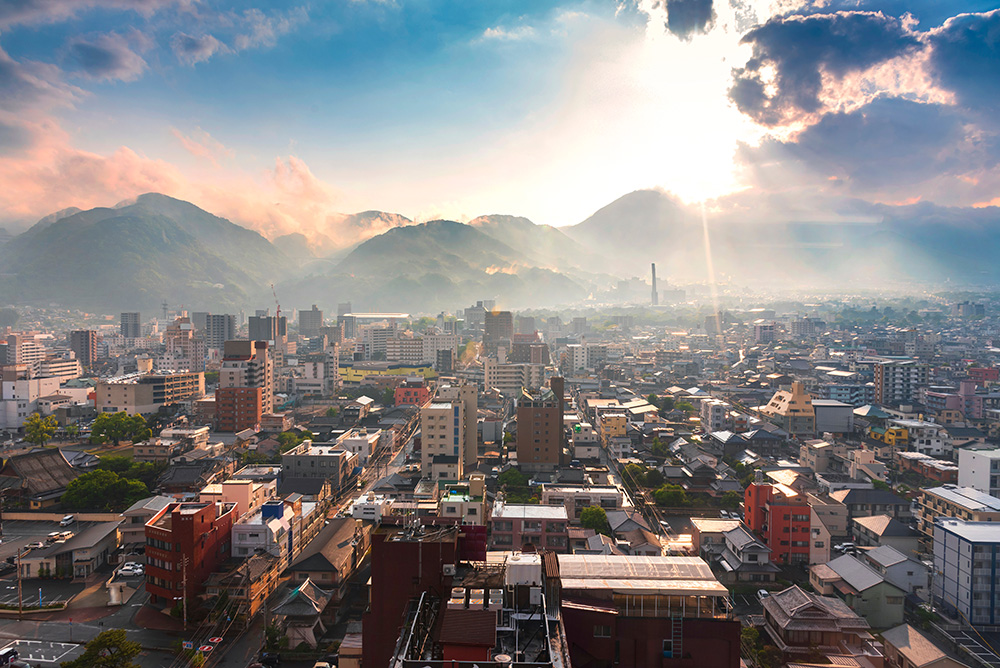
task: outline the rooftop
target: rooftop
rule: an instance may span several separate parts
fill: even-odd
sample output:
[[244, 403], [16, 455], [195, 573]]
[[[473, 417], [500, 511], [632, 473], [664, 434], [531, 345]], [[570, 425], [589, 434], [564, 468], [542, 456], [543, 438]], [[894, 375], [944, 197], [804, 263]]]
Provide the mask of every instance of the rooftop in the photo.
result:
[[551, 506], [532, 504], [505, 504], [499, 501], [493, 508], [492, 518], [515, 519], [544, 519], [569, 521], [565, 505]]
[[940, 487], [930, 488], [923, 490], [969, 511], [981, 511], [1000, 512], [1000, 499], [970, 487], [960, 487], [953, 485], [945, 485]]
[[936, 525], [970, 542], [979, 543], [1000, 543], [1000, 524], [992, 522], [967, 522], [959, 519], [945, 518], [937, 518]]

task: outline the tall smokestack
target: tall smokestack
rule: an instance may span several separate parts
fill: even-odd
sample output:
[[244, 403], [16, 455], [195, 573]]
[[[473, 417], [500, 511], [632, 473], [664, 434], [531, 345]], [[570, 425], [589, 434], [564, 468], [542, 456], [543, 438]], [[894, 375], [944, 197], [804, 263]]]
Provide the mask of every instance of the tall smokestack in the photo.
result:
[[658, 298], [656, 276], [656, 270], [655, 263], [651, 263], [652, 277], [651, 299], [653, 307], [658, 305]]

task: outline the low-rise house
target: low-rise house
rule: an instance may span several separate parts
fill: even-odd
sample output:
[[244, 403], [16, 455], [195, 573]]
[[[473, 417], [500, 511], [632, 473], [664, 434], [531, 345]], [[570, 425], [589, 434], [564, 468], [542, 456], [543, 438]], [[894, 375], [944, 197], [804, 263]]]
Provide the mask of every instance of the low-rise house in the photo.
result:
[[900, 521], [907, 521], [912, 518], [910, 502], [888, 491], [876, 489], [845, 489], [830, 493], [831, 497], [847, 506], [849, 520], [854, 518], [885, 514], [889, 515]]
[[881, 649], [870, 633], [870, 624], [840, 599], [807, 593], [796, 585], [772, 595], [763, 600], [764, 627], [771, 640], [782, 652], [784, 660], [811, 663], [817, 652], [826, 657], [828, 662], [835, 657], [846, 657], [839, 660], [840, 665], [880, 666], [883, 658]]
[[317, 648], [319, 639], [326, 633], [327, 628], [323, 621], [324, 613], [333, 598], [333, 593], [318, 587], [310, 579], [299, 582], [292, 582], [287, 594], [281, 602], [271, 610], [271, 614], [279, 619], [284, 630], [284, 635], [288, 638], [290, 647], [298, 647], [302, 642], [313, 648]]
[[903, 619], [905, 591], [888, 580], [861, 560], [851, 555], [843, 555], [824, 565], [813, 566], [810, 570], [810, 583], [817, 592], [826, 595], [836, 595], [842, 597], [847, 604], [876, 628], [884, 628], [898, 625]]
[[932, 641], [930, 637], [908, 624], [903, 624], [882, 633], [886, 664], [886, 668], [969, 668], [969, 666], [951, 657], [942, 650]]
[[887, 515], [876, 515], [868, 517], [857, 517], [852, 520], [852, 537], [855, 544], [860, 547], [869, 547], [890, 546], [905, 554], [916, 554], [919, 547], [920, 537], [919, 533], [901, 522]]
[[370, 544], [370, 530], [366, 525], [351, 518], [336, 518], [331, 520], [301, 552], [286, 570], [292, 584], [303, 584], [308, 581], [322, 584], [324, 590], [328, 591], [331, 597], [328, 601], [338, 605], [346, 590], [347, 582], [356, 570], [367, 551]]
[[31, 509], [38, 509], [48, 507], [57, 503], [65, 492], [68, 484], [83, 472], [73, 468], [59, 449], [41, 449], [24, 454], [9, 457], [0, 468], [0, 494], [28, 503]]
[[620, 488], [609, 485], [552, 485], [542, 484], [542, 505], [563, 505], [566, 509], [567, 515], [571, 521], [578, 521], [580, 513], [583, 509], [592, 506], [600, 507], [606, 510], [620, 510], [626, 507], [630, 507]]
[[762, 583], [773, 582], [780, 569], [777, 565], [770, 562], [771, 550], [743, 526], [739, 526], [724, 532], [724, 547], [716, 562], [721, 570], [720, 581], [727, 583], [740, 583], [745, 582]]
[[922, 562], [915, 560], [898, 550], [890, 546], [884, 546], [865, 551], [861, 555], [867, 564], [905, 592], [915, 594], [923, 598], [927, 598], [930, 582], [928, 569]]

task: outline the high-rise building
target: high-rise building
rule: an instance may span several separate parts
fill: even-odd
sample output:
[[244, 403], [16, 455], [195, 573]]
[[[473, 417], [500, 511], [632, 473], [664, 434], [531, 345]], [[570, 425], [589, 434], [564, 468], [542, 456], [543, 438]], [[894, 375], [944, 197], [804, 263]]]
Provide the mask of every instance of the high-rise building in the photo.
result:
[[932, 580], [932, 595], [935, 603], [970, 625], [995, 625], [1000, 623], [1000, 583], [994, 575], [1000, 565], [1000, 525], [992, 522], [969, 522], [962, 519], [939, 518], [933, 528], [933, 538], [934, 576]]
[[279, 318], [274, 316], [265, 315], [249, 316], [248, 323], [248, 339], [251, 341], [265, 341], [275, 345], [283, 337], [287, 336], [287, 319], [283, 316]]
[[177, 317], [164, 333], [164, 342], [166, 346], [166, 353], [161, 361], [161, 367], [179, 370], [204, 371], [206, 351], [204, 339], [196, 336], [194, 325], [187, 316]]
[[204, 335], [206, 347], [210, 349], [216, 349], [221, 351], [224, 347], [226, 341], [235, 340], [237, 328], [236, 321], [236, 316], [231, 314], [208, 314], [206, 318], [204, 330]]
[[514, 332], [513, 314], [509, 311], [487, 311], [484, 315], [484, 328], [483, 341], [484, 349], [487, 354], [495, 353], [499, 345], [509, 348]]
[[436, 399], [421, 408], [420, 414], [421, 424], [421, 471], [424, 478], [436, 481], [457, 481], [462, 479], [464, 471], [465, 425], [464, 402], [460, 400], [448, 401]]
[[136, 312], [122, 312], [120, 318], [120, 331], [123, 338], [130, 339], [140, 338], [141, 334], [141, 322], [140, 313]]
[[910, 403], [919, 400], [919, 390], [929, 384], [929, 365], [911, 360], [882, 361], [874, 366], [876, 403], [891, 406]]
[[550, 381], [550, 387], [534, 393], [523, 391], [517, 401], [517, 436], [516, 443], [518, 463], [522, 468], [533, 471], [553, 471], [561, 462], [563, 446], [563, 417], [564, 381], [562, 377], [553, 377]]
[[11, 334], [7, 336], [6, 357], [6, 365], [26, 365], [33, 376], [40, 372], [40, 365], [45, 357], [45, 350], [38, 342], [35, 336], [27, 334]]
[[273, 367], [268, 341], [241, 341], [226, 341], [216, 397], [216, 418], [218, 431], [236, 432], [259, 425], [261, 416], [273, 411], [274, 382]]
[[204, 333], [207, 327], [207, 319], [210, 314], [207, 312], [193, 312], [191, 315], [191, 321], [197, 331]]
[[298, 327], [300, 336], [309, 337], [313, 337], [318, 336], [323, 325], [323, 311], [319, 310], [315, 304], [313, 304], [311, 310], [300, 310], [298, 314]]
[[478, 386], [474, 384], [465, 384], [463, 385], [444, 385], [439, 388], [437, 394], [438, 399], [453, 402], [461, 402], [463, 406], [463, 433], [461, 453], [464, 470], [471, 470], [476, 467], [478, 455]]
[[74, 353], [82, 366], [86, 368], [92, 368], [97, 358], [97, 333], [93, 330], [74, 330], [70, 332], [70, 348]]

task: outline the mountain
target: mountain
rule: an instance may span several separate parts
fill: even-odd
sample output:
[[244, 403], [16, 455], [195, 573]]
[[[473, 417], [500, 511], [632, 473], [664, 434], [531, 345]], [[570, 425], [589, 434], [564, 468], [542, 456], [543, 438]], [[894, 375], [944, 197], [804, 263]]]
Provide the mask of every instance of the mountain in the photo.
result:
[[208, 308], [241, 308], [265, 292], [265, 286], [294, 267], [287, 257], [259, 234], [211, 214], [187, 202], [151, 192], [112, 208], [97, 208], [61, 216], [48, 216], [14, 239], [0, 251], [7, 276], [0, 287], [0, 296], [7, 301], [56, 303], [86, 309], [152, 308], [162, 301]]
[[566, 270], [575, 269], [597, 259], [595, 254], [557, 228], [546, 225], [539, 225], [526, 218], [506, 215], [488, 215], [478, 217], [470, 221], [469, 225], [516, 250], [525, 261], [537, 266]]
[[284, 284], [280, 290], [302, 302], [333, 303], [350, 299], [372, 310], [432, 312], [443, 309], [451, 310], [485, 297], [499, 296], [502, 303], [524, 307], [568, 303], [584, 298], [589, 289], [561, 273], [530, 264], [520, 252], [473, 226], [451, 221], [437, 220], [426, 223], [394, 228], [360, 244], [329, 272]]

